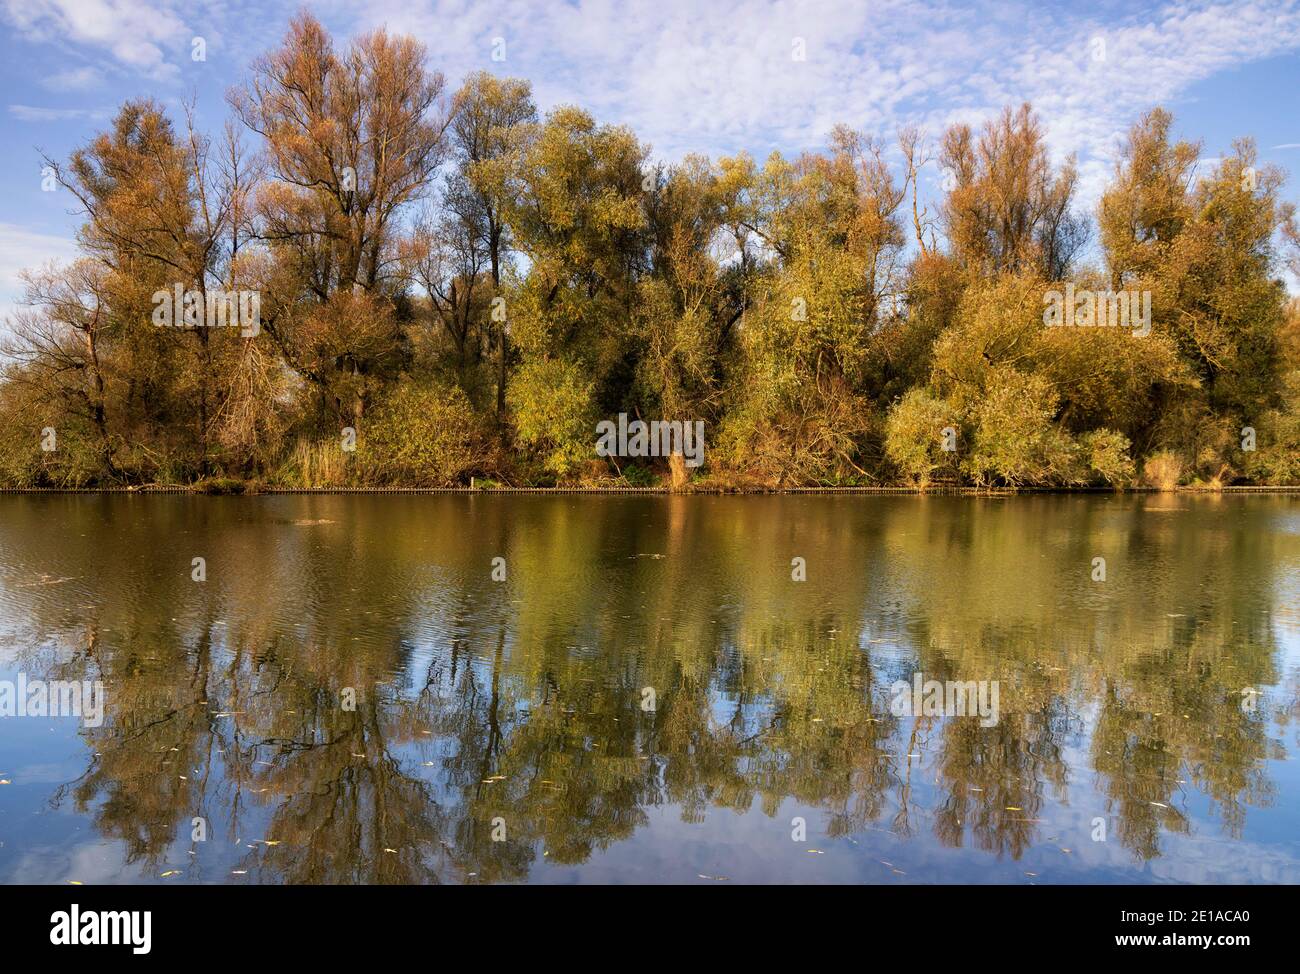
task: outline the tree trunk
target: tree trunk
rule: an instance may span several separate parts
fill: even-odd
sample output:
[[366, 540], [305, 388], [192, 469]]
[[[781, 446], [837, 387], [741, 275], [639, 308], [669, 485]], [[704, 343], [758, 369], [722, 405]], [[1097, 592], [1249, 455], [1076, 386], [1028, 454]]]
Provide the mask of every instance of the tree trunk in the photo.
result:
[[[498, 346], [499, 354], [497, 391], [497, 418], [499, 426], [504, 424], [505, 410], [505, 391], [507, 375], [507, 341], [506, 320], [499, 323]], [[500, 270], [499, 233], [494, 233], [491, 245], [491, 258], [494, 299], [500, 295]]]
[[681, 453], [675, 452], [669, 456], [669, 463], [672, 480], [671, 484], [674, 491], [679, 491], [684, 489], [689, 481], [689, 477], [684, 457]]

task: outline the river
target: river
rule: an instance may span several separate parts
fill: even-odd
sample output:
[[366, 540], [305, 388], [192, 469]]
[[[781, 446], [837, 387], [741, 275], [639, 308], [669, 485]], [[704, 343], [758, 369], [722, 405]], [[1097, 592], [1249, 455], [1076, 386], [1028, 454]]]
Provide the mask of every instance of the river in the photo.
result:
[[[801, 496], [293, 495], [218, 497], [101, 495], [0, 495], [0, 705], [14, 715], [0, 718], [0, 882], [163, 883], [1238, 883], [1300, 883], [1300, 497], [1263, 495]], [[983, 712], [928, 712], [920, 694], [929, 685], [980, 688]], [[59, 686], [84, 690], [79, 713], [55, 716]]]

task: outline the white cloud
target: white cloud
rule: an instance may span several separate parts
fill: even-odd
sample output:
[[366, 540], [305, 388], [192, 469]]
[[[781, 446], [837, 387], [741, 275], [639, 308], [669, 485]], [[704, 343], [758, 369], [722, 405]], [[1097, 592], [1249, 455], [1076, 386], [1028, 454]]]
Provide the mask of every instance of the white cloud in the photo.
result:
[[[1044, 122], [1050, 147], [1058, 159], [1077, 154], [1081, 176], [1079, 205], [1089, 208], [1110, 176], [1122, 135], [1144, 109], [1182, 96], [1194, 83], [1247, 62], [1300, 49], [1300, 5], [1293, 0], [1199, 0], [1133, 8], [1108, 4], [1105, 14], [1015, 0], [954, 4], [947, 0], [619, 0], [372, 0], [366, 4], [320, 0], [311, 5], [341, 43], [353, 31], [381, 26], [423, 38], [433, 63], [454, 83], [477, 68], [529, 78], [543, 110], [568, 102], [583, 105], [602, 121], [625, 123], [653, 147], [655, 158], [675, 160], [691, 150], [716, 155], [747, 149], [757, 154], [821, 147], [831, 126], [841, 121], [889, 139], [904, 124], [919, 124], [934, 136], [954, 120], [978, 124], [1007, 105], [1030, 100]], [[216, 0], [199, 6], [184, 0], [0, 0], [0, 16], [25, 40], [62, 46], [72, 57], [39, 83], [57, 90], [94, 88], [97, 75], [184, 81], [191, 77], [190, 39], [201, 34], [228, 83], [242, 77], [249, 57], [276, 44], [299, 0]], [[104, 117], [101, 109], [9, 105], [10, 114], [21, 122]], [[506, 61], [492, 62], [493, 39], [505, 39]], [[807, 60], [792, 60], [794, 39], [803, 40]], [[1104, 41], [1105, 59], [1096, 61], [1097, 39]]]
[[168, 61], [166, 51], [188, 43], [189, 35], [175, 3], [144, 0], [3, 0], [3, 15], [19, 34], [28, 40], [81, 45], [106, 52], [124, 66], [159, 80], [176, 77], [176, 67]]
[[[375, 0], [356, 9], [357, 26], [379, 26], [415, 34], [429, 45], [432, 61], [455, 80], [474, 67], [530, 78], [543, 109], [565, 102], [581, 104], [603, 121], [625, 122], [654, 146], [656, 157], [675, 158], [688, 151], [725, 152], [819, 147], [833, 123], [842, 121], [889, 138], [902, 124], [919, 123], [935, 134], [954, 120], [980, 121], [1007, 105], [1029, 100], [1042, 116], [1055, 155], [1079, 155], [1083, 199], [1095, 199], [1111, 170], [1115, 151], [1126, 129], [1141, 112], [1225, 68], [1300, 48], [1300, 6], [1288, 0], [1227, 0], [1221, 3], [1171, 3], [1103, 22], [1062, 8], [1004, 2], [955, 7], [943, 0], [863, 2], [859, 0], [719, 0], [703, 5], [694, 0], [584, 0], [562, 5], [545, 0]], [[506, 61], [491, 62], [492, 38], [506, 38]], [[800, 63], [791, 58], [793, 38], [803, 38], [808, 58]], [[1105, 40], [1105, 61], [1093, 60], [1097, 37]]]
[[98, 68], [91, 66], [83, 66], [54, 74], [42, 79], [40, 84], [49, 90], [58, 91], [75, 91], [86, 90], [102, 86], [104, 82], [104, 76]]
[[23, 270], [37, 269], [53, 262], [70, 262], [78, 257], [75, 239], [38, 232], [10, 223], [0, 223], [0, 329], [8, 317], [18, 309], [23, 293], [23, 287], [20, 275]]
[[[1228, 67], [1300, 48], [1300, 6], [1292, 0], [1229, 0], [1159, 5], [1099, 15], [1017, 0], [954, 5], [947, 0], [715, 0], [574, 0], [371, 0], [364, 4], [320, 0], [311, 6], [341, 39], [355, 29], [381, 26], [421, 37], [453, 83], [477, 67], [530, 78], [541, 107], [579, 103], [605, 121], [625, 122], [654, 147], [656, 157], [673, 159], [690, 152], [818, 148], [832, 125], [842, 121], [889, 138], [901, 124], [919, 123], [935, 134], [955, 120], [980, 122], [1006, 105], [1030, 100], [1045, 121], [1050, 145], [1057, 156], [1079, 155], [1083, 198], [1095, 198], [1109, 175], [1122, 134], [1141, 111]], [[297, 0], [224, 0], [197, 6], [182, 0], [0, 0], [0, 12], [22, 37], [107, 53], [123, 70], [161, 79], [183, 78], [192, 35], [200, 35], [233, 66], [276, 43]], [[94, 85], [94, 66], [56, 72], [41, 83], [63, 89]], [[492, 62], [493, 39], [506, 41], [506, 61]], [[792, 60], [794, 39], [803, 39], [807, 60]], [[1100, 39], [1106, 59], [1094, 59]]]
[[63, 108], [56, 108], [12, 104], [7, 107], [10, 114], [19, 121], [34, 122], [60, 121], [81, 119], [98, 120], [107, 119], [111, 114], [111, 109]]

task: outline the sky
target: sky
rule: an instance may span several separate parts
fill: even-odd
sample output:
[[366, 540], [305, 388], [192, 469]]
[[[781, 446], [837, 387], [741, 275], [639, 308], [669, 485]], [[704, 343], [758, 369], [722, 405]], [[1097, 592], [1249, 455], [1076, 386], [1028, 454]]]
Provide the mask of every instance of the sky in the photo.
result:
[[[627, 124], [652, 148], [651, 159], [672, 161], [691, 151], [716, 156], [745, 150], [758, 157], [823, 147], [831, 127], [841, 122], [891, 141], [902, 125], [917, 124], [933, 138], [956, 120], [978, 124], [1007, 105], [1031, 101], [1043, 123], [1054, 159], [1076, 155], [1081, 176], [1078, 206], [1090, 213], [1111, 173], [1122, 137], [1134, 120], [1157, 103], [1175, 112], [1177, 136], [1202, 141], [1208, 166], [1241, 134], [1256, 138], [1262, 159], [1292, 171], [1285, 195], [1300, 201], [1300, 0], [1228, 0], [1178, 3], [948, 2], [941, 0], [773, 0], [329, 0], [305, 4], [341, 41], [380, 26], [418, 36], [452, 87], [478, 68], [530, 79], [540, 109], [579, 104], [602, 122]], [[149, 95], [176, 109], [193, 98], [201, 126], [216, 135], [227, 116], [225, 93], [245, 78], [250, 60], [278, 43], [300, 0], [0, 0], [0, 317], [11, 311], [20, 294], [19, 270], [74, 257], [77, 219], [67, 191], [43, 192], [41, 152], [62, 159], [102, 128], [125, 98]], [[926, 188], [936, 191], [942, 175], [932, 166]]]

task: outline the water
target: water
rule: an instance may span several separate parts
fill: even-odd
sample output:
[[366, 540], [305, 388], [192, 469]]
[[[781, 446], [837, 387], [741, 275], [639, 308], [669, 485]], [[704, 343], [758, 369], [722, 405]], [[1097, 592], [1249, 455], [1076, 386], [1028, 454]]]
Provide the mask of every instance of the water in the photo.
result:
[[[668, 882], [1038, 883], [1299, 882], [1300, 499], [1283, 496], [1109, 496], [949, 497], [275, 496], [247, 498], [47, 494], [0, 497], [0, 680], [101, 680], [104, 716], [0, 718], [0, 881], [49, 883]], [[999, 715], [991, 727], [976, 717], [895, 715], [893, 683], [923, 679], [997, 682]], [[206, 559], [206, 582], [192, 580], [194, 557]], [[792, 581], [792, 559], [804, 558], [806, 581]], [[1106, 581], [1093, 581], [1096, 557], [1105, 558]]]

